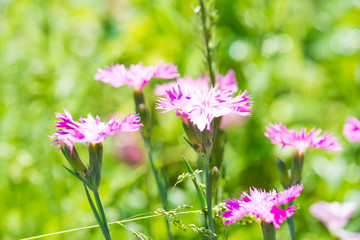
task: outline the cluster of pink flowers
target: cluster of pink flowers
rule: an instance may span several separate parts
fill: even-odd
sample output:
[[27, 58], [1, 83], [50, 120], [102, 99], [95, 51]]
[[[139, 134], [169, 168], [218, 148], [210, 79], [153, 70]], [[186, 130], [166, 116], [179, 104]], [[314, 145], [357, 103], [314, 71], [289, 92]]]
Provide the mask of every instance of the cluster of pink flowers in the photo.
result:
[[238, 220], [248, 214], [252, 214], [263, 221], [267, 223], [272, 223], [276, 228], [280, 228], [280, 224], [288, 218], [292, 216], [297, 208], [293, 205], [285, 209], [281, 209], [277, 206], [288, 203], [292, 201], [299, 196], [303, 188], [303, 184], [290, 187], [282, 192], [278, 193], [274, 190], [269, 192], [264, 191], [253, 188], [252, 190], [250, 187], [250, 195], [244, 192], [240, 194], [240, 198], [235, 197], [231, 200], [225, 200], [226, 206], [229, 210], [223, 213], [223, 217], [227, 219], [223, 224], [229, 224], [234, 222]]
[[301, 155], [305, 153], [306, 149], [310, 147], [316, 148], [320, 148], [331, 151], [338, 151], [342, 149], [334, 136], [330, 132], [325, 132], [320, 136], [319, 136], [323, 130], [312, 128], [309, 133], [306, 133], [306, 128], [302, 128], [300, 132], [294, 131], [296, 130], [288, 129], [285, 125], [281, 124], [270, 124], [266, 127], [267, 133], [266, 131], [265, 136], [271, 140], [275, 144], [281, 144], [283, 147], [287, 145], [294, 147], [297, 153]]
[[142, 125], [138, 122], [140, 122], [140, 116], [133, 114], [129, 114], [121, 121], [114, 117], [107, 123], [101, 122], [99, 117], [93, 118], [90, 113], [86, 118], [80, 118], [79, 122], [73, 120], [71, 114], [66, 110], [64, 110], [64, 114], [56, 113], [56, 117], [61, 121], [56, 121], [56, 128], [58, 128], [57, 132], [51, 136], [55, 144], [65, 144], [70, 145], [72, 149], [75, 142], [79, 142], [85, 144], [90, 143], [95, 144], [104, 142], [107, 137], [115, 134], [118, 132], [130, 132], [139, 130]]
[[344, 230], [344, 228], [348, 222], [348, 221], [355, 212], [357, 207], [357, 204], [353, 202], [343, 203], [337, 202], [333, 202], [329, 203], [329, 202], [320, 201], [311, 205], [310, 210], [311, 214], [316, 218], [320, 220], [332, 234], [337, 236], [344, 240], [360, 240], [360, 233], [355, 233]]
[[125, 85], [127, 85], [136, 91], [141, 90], [152, 78], [170, 79], [179, 77], [177, 70], [177, 66], [170, 64], [161, 64], [161, 63], [154, 67], [152, 66], [144, 66], [140, 63], [135, 65], [131, 65], [128, 70], [123, 64], [116, 64], [110, 67], [106, 67], [105, 69], [99, 69], [95, 76], [95, 80], [99, 80], [104, 82], [110, 84], [116, 88]]
[[244, 116], [249, 116], [251, 111], [251, 96], [249, 96], [247, 91], [240, 93], [235, 97], [232, 97], [232, 91], [223, 91], [211, 86], [209, 91], [194, 90], [186, 94], [182, 91], [182, 87], [178, 84], [177, 89], [173, 88], [170, 90], [166, 91], [168, 98], [160, 98], [156, 108], [166, 110], [163, 112], [175, 111], [178, 116], [181, 116], [184, 122], [190, 121], [197, 126], [200, 131], [207, 129], [211, 131], [211, 124], [214, 118], [226, 115], [231, 113], [235, 113]]

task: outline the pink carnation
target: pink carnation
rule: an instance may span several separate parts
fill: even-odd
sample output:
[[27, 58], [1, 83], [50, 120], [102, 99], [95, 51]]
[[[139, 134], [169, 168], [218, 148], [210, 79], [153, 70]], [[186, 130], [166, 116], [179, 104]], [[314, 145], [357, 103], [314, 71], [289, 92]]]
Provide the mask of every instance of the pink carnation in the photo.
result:
[[360, 122], [357, 118], [353, 117], [347, 119], [346, 123], [343, 128], [343, 133], [346, 139], [351, 142], [359, 142], [360, 140]]
[[249, 116], [251, 111], [250, 109], [252, 102], [248, 100], [252, 97], [248, 95], [247, 91], [240, 93], [236, 97], [232, 97], [232, 91], [225, 91], [217, 90], [214, 86], [208, 91], [201, 91], [201, 90], [184, 93], [181, 86], [179, 84], [176, 89], [175, 87], [168, 91], [166, 91], [168, 98], [160, 98], [156, 109], [164, 109], [164, 112], [175, 111], [177, 115], [182, 117], [185, 121], [189, 120], [197, 126], [200, 131], [207, 129], [211, 131], [211, 124], [214, 118], [226, 115], [231, 113], [235, 113], [244, 116]]
[[141, 118], [137, 115], [131, 114], [128, 115], [121, 121], [114, 117], [107, 123], [101, 122], [99, 117], [93, 118], [90, 113], [86, 118], [80, 118], [80, 122], [74, 121], [70, 113], [66, 110], [64, 110], [65, 114], [56, 113], [56, 117], [61, 121], [56, 121], [56, 128], [58, 128], [57, 132], [50, 137], [54, 139], [54, 144], [66, 144], [71, 146], [71, 148], [73, 147], [75, 142], [80, 142], [85, 144], [90, 143], [94, 144], [97, 143], [101, 143], [105, 141], [106, 137], [116, 134], [118, 132], [130, 132], [139, 130], [142, 125], [139, 123]]
[[293, 205], [285, 209], [280, 209], [278, 206], [292, 201], [299, 196], [303, 188], [303, 184], [290, 187], [282, 192], [278, 193], [274, 190], [267, 193], [266, 191], [260, 190], [253, 188], [252, 190], [250, 187], [250, 195], [244, 192], [240, 194], [240, 198], [235, 197], [231, 200], [225, 200], [226, 206], [229, 210], [229, 211], [224, 212], [222, 216], [227, 219], [223, 224], [229, 224], [234, 222], [240, 219], [246, 215], [251, 214], [264, 221], [268, 223], [272, 223], [276, 228], [280, 228], [280, 224], [288, 218], [294, 214], [294, 212], [297, 208]]
[[333, 202], [329, 203], [329, 202], [320, 201], [320, 202], [315, 203], [310, 207], [310, 211], [313, 216], [321, 221], [331, 233], [335, 235], [340, 237], [344, 240], [348, 240], [352, 239], [353, 240], [360, 239], [360, 233], [355, 233], [344, 230], [344, 228], [348, 222], [348, 221], [355, 212], [357, 207], [357, 204], [353, 202], [343, 203], [337, 202]]
[[[163, 96], [167, 95], [166, 91], [171, 89], [180, 85], [184, 94], [190, 93], [190, 92], [199, 90], [204, 91], [209, 91], [210, 87], [210, 80], [209, 76], [202, 76], [195, 80], [189, 77], [179, 78], [175, 81], [162, 84], [156, 86], [154, 92], [155, 95]], [[216, 87], [224, 91], [230, 91], [234, 94], [238, 89], [234, 71], [230, 69], [225, 76], [217, 74], [216, 79]]]
[[180, 76], [177, 72], [177, 66], [170, 64], [158, 64], [156, 67], [150, 66], [145, 67], [140, 63], [135, 65], [131, 65], [129, 69], [126, 69], [124, 65], [120, 64], [116, 64], [110, 67], [106, 67], [105, 69], [99, 69], [95, 76], [95, 80], [99, 80], [112, 85], [115, 87], [119, 87], [126, 84], [135, 90], [140, 90], [153, 78], [172, 79]]
[[266, 131], [265, 136], [271, 140], [273, 144], [281, 144], [283, 147], [287, 145], [294, 147], [297, 152], [301, 155], [305, 153], [306, 149], [310, 147], [319, 148], [331, 151], [338, 151], [342, 149], [336, 139], [332, 134], [328, 132], [324, 132], [321, 137], [319, 136], [322, 130], [315, 128], [311, 129], [309, 133], [306, 133], [306, 128], [302, 128], [300, 133], [296, 132], [297, 131], [291, 129], [287, 129], [287, 127], [280, 123], [281, 124], [270, 124], [266, 127], [267, 133]]

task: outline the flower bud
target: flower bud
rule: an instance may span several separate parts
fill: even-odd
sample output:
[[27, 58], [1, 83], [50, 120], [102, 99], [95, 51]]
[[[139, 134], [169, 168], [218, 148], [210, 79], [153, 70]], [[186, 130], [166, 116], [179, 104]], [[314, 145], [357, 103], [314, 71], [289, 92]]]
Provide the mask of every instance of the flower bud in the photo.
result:
[[90, 175], [88, 170], [83, 163], [80, 158], [78, 154], [76, 149], [70, 141], [64, 138], [59, 138], [59, 142], [61, 146], [61, 150], [63, 154], [75, 172], [81, 179], [86, 181], [89, 179]]
[[210, 175], [211, 189], [211, 193], [213, 197], [214, 197], [214, 196], [216, 192], [217, 187], [219, 179], [219, 171], [217, 167], [213, 167], [210, 171]]
[[103, 147], [101, 143], [97, 143], [95, 144], [89, 144], [89, 156], [90, 168], [91, 182], [95, 189], [98, 189], [99, 185], [100, 185], [101, 177], [102, 161]]
[[136, 108], [136, 113], [140, 114], [141, 122], [143, 125], [143, 130], [142, 134], [143, 134], [145, 138], [150, 139], [152, 126], [151, 117], [148, 109], [145, 104], [145, 101], [143, 93], [141, 90], [134, 90], [134, 97]]

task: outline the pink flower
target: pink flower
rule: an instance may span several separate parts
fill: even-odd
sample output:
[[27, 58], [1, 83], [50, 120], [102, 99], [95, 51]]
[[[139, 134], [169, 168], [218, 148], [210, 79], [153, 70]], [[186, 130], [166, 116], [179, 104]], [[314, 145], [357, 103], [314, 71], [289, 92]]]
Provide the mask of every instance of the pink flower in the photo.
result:
[[353, 117], [347, 119], [346, 123], [343, 128], [343, 133], [346, 139], [351, 142], [359, 142], [360, 140], [360, 122], [357, 118]]
[[199, 90], [203, 90], [205, 91], [209, 89], [209, 79], [205, 78], [200, 78], [196, 80], [194, 80], [190, 77], [186, 77], [182, 78], [179, 78], [175, 81], [165, 83], [161, 84], [157, 84], [154, 91], [154, 94], [160, 96], [167, 96], [167, 91], [177, 87], [179, 85], [181, 86], [182, 90], [185, 95], [189, 94], [193, 91]]
[[329, 202], [320, 201], [320, 202], [315, 203], [310, 207], [310, 211], [313, 216], [321, 221], [331, 233], [339, 237], [344, 240], [360, 240], [360, 233], [354, 233], [343, 229], [346, 225], [348, 221], [355, 212], [357, 207], [357, 204], [353, 202], [343, 203], [337, 202], [333, 202], [329, 203]]
[[280, 209], [278, 206], [292, 201], [299, 196], [303, 188], [303, 185], [297, 185], [292, 187], [282, 192], [278, 193], [274, 190], [268, 193], [262, 190], [252, 189], [250, 187], [250, 195], [244, 192], [240, 194], [240, 198], [236, 198], [235, 195], [233, 200], [225, 200], [226, 206], [229, 210], [223, 213], [223, 217], [227, 219], [223, 224], [229, 224], [234, 222], [249, 214], [255, 215], [258, 218], [267, 223], [272, 223], [276, 228], [280, 228], [280, 224], [289, 217], [292, 216], [297, 208], [293, 205], [285, 209]]
[[327, 227], [330, 232], [334, 232], [337, 229], [341, 229], [345, 227], [348, 221], [355, 212], [357, 207], [357, 204], [353, 202], [343, 203], [337, 202], [333, 202], [329, 203], [329, 202], [320, 201], [315, 203], [310, 207], [310, 211], [313, 216], [318, 219]]
[[221, 128], [223, 130], [233, 126], [239, 126], [244, 124], [245, 122], [245, 117], [237, 114], [228, 114], [221, 118], [220, 126], [220, 130]]
[[[180, 85], [185, 95], [190, 92], [199, 90], [204, 91], [209, 91], [210, 87], [210, 80], [209, 76], [202, 76], [195, 80], [189, 77], [179, 78], [175, 81], [162, 84], [156, 86], [154, 92], [155, 95], [163, 96], [167, 95], [166, 91], [171, 89]], [[216, 87], [224, 91], [230, 91], [234, 94], [238, 89], [234, 71], [230, 69], [225, 76], [217, 74], [216, 78], [217, 84], [216, 82]]]
[[265, 136], [271, 140], [273, 144], [281, 144], [283, 147], [287, 145], [294, 147], [298, 154], [303, 155], [308, 147], [312, 147], [316, 148], [320, 148], [331, 151], [338, 151], [342, 149], [336, 139], [332, 134], [328, 132], [324, 132], [321, 137], [319, 136], [322, 130], [314, 128], [309, 131], [308, 135], [306, 132], [306, 128], [302, 128], [300, 133], [296, 132], [297, 131], [291, 129], [287, 129], [287, 127], [280, 123], [281, 124], [270, 124], [266, 127], [267, 133], [266, 131]]
[[106, 67], [105, 69], [99, 69], [95, 76], [95, 80], [99, 80], [112, 85], [115, 87], [119, 87], [126, 84], [135, 90], [140, 90], [153, 78], [171, 79], [180, 76], [177, 72], [177, 66], [170, 64], [162, 65], [164, 64], [158, 64], [156, 67], [150, 66], [145, 67], [140, 63], [135, 65], [131, 65], [129, 69], [126, 69], [124, 65], [116, 64], [110, 67]]
[[235, 73], [231, 68], [224, 77], [223, 75], [217, 74], [216, 79], [217, 83], [218, 83], [221, 90], [229, 90], [234, 93], [238, 90], [238, 88], [235, 76]]
[[226, 115], [231, 113], [235, 113], [244, 116], [249, 116], [251, 111], [250, 109], [252, 102], [248, 100], [251, 98], [245, 90], [242, 94], [239, 93], [237, 97], [232, 97], [232, 92], [219, 90], [213, 87], [208, 91], [203, 91], [199, 90], [186, 93], [182, 92], [182, 88], [179, 84], [176, 89], [175, 87], [168, 91], [166, 91], [168, 98], [160, 98], [156, 109], [164, 109], [164, 112], [175, 111], [177, 115], [182, 117], [185, 122], [189, 120], [194, 124], [195, 124], [200, 131], [207, 129], [211, 131], [211, 124], [214, 118]]
[[75, 142], [80, 142], [84, 144], [90, 143], [94, 144], [97, 143], [101, 143], [105, 141], [106, 137], [116, 134], [118, 132], [130, 132], [139, 130], [142, 125], [139, 123], [141, 118], [137, 115], [131, 114], [127, 115], [121, 122], [115, 116], [108, 123], [100, 122], [100, 117], [93, 118], [90, 113], [86, 118], [80, 118], [80, 122], [73, 121], [71, 114], [66, 110], [64, 110], [65, 114], [56, 113], [56, 117], [61, 121], [56, 121], [56, 128], [58, 128], [57, 132], [50, 137], [54, 139], [55, 146], [57, 144], [65, 144], [71, 146], [72, 149]]
[[136, 133], [132, 133], [128, 132], [130, 133], [125, 133], [116, 135], [115, 140], [116, 152], [119, 158], [126, 163], [130, 165], [138, 165], [143, 163], [145, 159], [145, 155], [144, 148], [142, 144], [142, 139], [140, 134]]

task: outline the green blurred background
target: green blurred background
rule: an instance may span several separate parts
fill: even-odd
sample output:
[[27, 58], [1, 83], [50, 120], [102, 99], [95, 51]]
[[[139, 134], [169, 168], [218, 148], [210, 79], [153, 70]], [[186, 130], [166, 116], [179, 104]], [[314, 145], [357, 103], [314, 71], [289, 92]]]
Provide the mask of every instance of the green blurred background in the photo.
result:
[[[55, 113], [68, 109], [76, 120], [90, 112], [106, 120], [114, 114], [126, 114], [134, 111], [131, 89], [124, 87], [118, 89], [93, 79], [97, 69], [113, 63], [154, 65], [161, 61], [177, 64], [182, 75], [196, 77], [204, 72], [200, 33], [195, 23], [193, 9], [198, 5], [196, 0], [109, 0], [105, 1], [85, 0], [0, 0], [0, 225], [0, 239], [17, 239], [96, 224], [81, 184], [61, 166], [67, 162], [50, 142], [49, 135], [54, 133]], [[331, 239], [327, 230], [309, 214], [308, 206], [317, 201], [356, 201], [360, 205], [359, 182], [360, 178], [359, 145], [347, 143], [341, 133], [346, 116], [360, 117], [359, 91], [360, 87], [360, 0], [310, 0], [296, 1], [274, 0], [220, 0], [215, 2], [218, 10], [217, 40], [221, 42], [217, 56], [219, 72], [223, 74], [230, 68], [235, 70], [239, 86], [252, 94], [254, 103], [252, 116], [241, 125], [229, 128], [224, 164], [227, 172], [224, 198], [245, 190], [252, 186], [270, 189], [279, 185], [275, 165], [276, 155], [290, 163], [293, 150], [272, 145], [264, 136], [265, 126], [269, 123], [281, 122], [294, 129], [317, 127], [334, 132], [343, 148], [340, 153], [314, 149], [307, 150], [303, 180], [305, 188], [297, 202], [300, 206], [295, 215], [298, 239]], [[153, 179], [146, 158], [142, 163], [127, 164], [120, 153], [123, 144], [128, 138], [119, 136], [108, 139], [104, 144], [103, 180], [100, 192], [110, 222], [161, 207]], [[196, 169], [196, 156], [180, 136], [182, 130], [180, 120], [171, 113], [161, 115], [155, 110], [154, 138], [157, 158], [165, 161], [171, 187], [180, 173], [187, 172], [180, 155], [185, 154]], [[171, 207], [188, 204], [200, 209], [193, 186], [189, 183], [181, 183], [172, 193], [169, 200]], [[165, 225], [161, 218], [130, 223], [130, 226], [145, 233], [155, 239], [166, 239]], [[230, 227], [230, 239], [261, 239], [260, 227], [256, 223], [245, 226], [234, 224]], [[100, 229], [90, 229], [43, 239], [101, 239]], [[118, 225], [111, 225], [113, 239], [134, 239], [131, 234]], [[154, 106], [156, 99], [152, 94], [153, 88], [161, 80], [154, 80], [145, 90], [149, 106]], [[200, 235], [173, 229], [178, 239], [201, 239]], [[349, 230], [360, 231], [360, 209], [347, 226]], [[278, 239], [289, 239], [286, 222], [278, 232]], [[182, 218], [185, 222], [201, 225], [202, 216]], [[78, 144], [77, 149], [86, 159], [86, 148]], [[140, 135], [134, 134], [128, 137], [134, 138], [142, 148]]]

